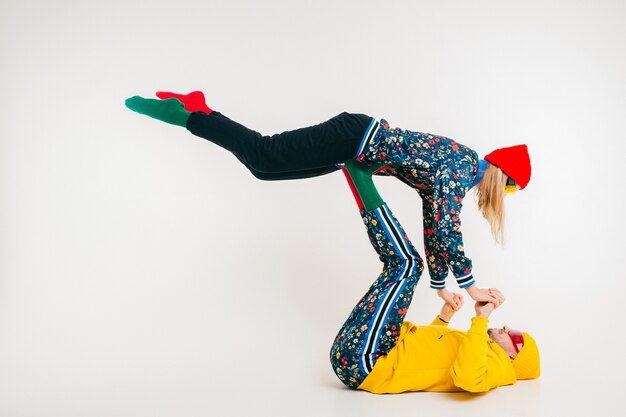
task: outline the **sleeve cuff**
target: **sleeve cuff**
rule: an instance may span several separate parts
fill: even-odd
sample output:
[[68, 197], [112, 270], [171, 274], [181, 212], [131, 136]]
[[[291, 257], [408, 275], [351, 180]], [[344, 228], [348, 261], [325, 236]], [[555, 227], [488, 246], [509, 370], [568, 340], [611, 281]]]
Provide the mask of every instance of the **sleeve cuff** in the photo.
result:
[[441, 319], [439, 315], [437, 315], [434, 319], [430, 324], [430, 325], [447, 326], [448, 326], [448, 323]]
[[460, 288], [464, 289], [470, 286], [475, 283], [475, 281], [471, 272], [470, 273], [458, 276], [455, 277], [456, 280]]
[[460, 288], [464, 289], [469, 287], [474, 284], [475, 284], [475, 280], [473, 278], [472, 280], [462, 285], [458, 285], [460, 286]]
[[445, 289], [445, 279], [440, 281], [438, 281], [431, 279], [430, 282], [430, 288], [437, 290]]

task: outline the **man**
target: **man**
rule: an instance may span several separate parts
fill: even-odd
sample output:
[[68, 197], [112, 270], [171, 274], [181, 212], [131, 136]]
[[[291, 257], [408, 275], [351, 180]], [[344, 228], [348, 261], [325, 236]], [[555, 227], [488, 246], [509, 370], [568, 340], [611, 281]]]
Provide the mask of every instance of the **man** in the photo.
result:
[[464, 301], [460, 294], [452, 293], [452, 303], [445, 303], [439, 316], [428, 326], [417, 326], [404, 320], [424, 264], [404, 231], [376, 190], [370, 177], [375, 168], [354, 162], [347, 162], [343, 170], [355, 198], [372, 244], [384, 265], [383, 271], [354, 309], [338, 334], [331, 349], [331, 363], [339, 379], [349, 387], [376, 393], [397, 393], [411, 391], [456, 391], [485, 392], [498, 386], [514, 384], [517, 380], [536, 378], [540, 372], [539, 354], [536, 343], [530, 335], [504, 327], [500, 329], [488, 329], [489, 316], [505, 299], [497, 289], [489, 289], [497, 302], [477, 302], [471, 326], [467, 332], [447, 328], [448, 322]]
[[[411, 391], [456, 391], [485, 392], [499, 386], [514, 384], [517, 380], [537, 378], [540, 372], [539, 357], [536, 343], [530, 335], [506, 328], [496, 329], [487, 329], [488, 319], [495, 308], [494, 304], [477, 302], [475, 306], [476, 315], [472, 320], [471, 328], [466, 332], [449, 328], [448, 323], [455, 312], [449, 304], [445, 303], [440, 313], [429, 326], [417, 326], [407, 320], [401, 327], [396, 345], [385, 355], [379, 357], [372, 371], [357, 388], [374, 393], [395, 393]], [[462, 301], [461, 295], [454, 293], [458, 298]]]

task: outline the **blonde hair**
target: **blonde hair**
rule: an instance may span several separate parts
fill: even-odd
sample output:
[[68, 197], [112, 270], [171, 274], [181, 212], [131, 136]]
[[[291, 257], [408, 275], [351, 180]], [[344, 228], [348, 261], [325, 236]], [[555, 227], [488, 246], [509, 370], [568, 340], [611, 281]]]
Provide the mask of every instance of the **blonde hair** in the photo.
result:
[[502, 244], [504, 233], [504, 201], [507, 176], [502, 170], [493, 164], [489, 164], [484, 174], [483, 178], [476, 186], [475, 196], [478, 207], [489, 224], [491, 229], [491, 232], [496, 242]]

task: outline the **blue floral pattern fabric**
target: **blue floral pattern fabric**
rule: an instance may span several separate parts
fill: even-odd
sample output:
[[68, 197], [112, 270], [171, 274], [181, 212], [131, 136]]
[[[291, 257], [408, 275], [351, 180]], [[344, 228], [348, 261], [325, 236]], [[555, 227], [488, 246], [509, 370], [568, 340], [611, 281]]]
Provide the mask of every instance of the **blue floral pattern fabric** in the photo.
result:
[[423, 201], [424, 242], [426, 259], [431, 278], [430, 287], [437, 289], [445, 289], [445, 279], [451, 269], [460, 287], [465, 288], [474, 283], [471, 260], [466, 256], [462, 237], [460, 215], [464, 196], [470, 188], [477, 172], [478, 156], [475, 151], [451, 139], [441, 136], [389, 127], [388, 122], [381, 118], [381, 126], [376, 133], [366, 144], [363, 151], [356, 159], [367, 164], [384, 164], [385, 168], [375, 174], [394, 176], [416, 190]]
[[361, 213], [370, 241], [383, 264], [383, 271], [355, 307], [336, 337], [330, 353], [332, 366], [339, 379], [350, 388], [357, 388], [372, 370], [376, 361], [380, 356], [385, 355], [396, 345], [404, 318], [410, 305], [416, 285], [423, 270], [423, 262], [395, 217], [385, 204], [379, 208], [368, 212], [364, 210]]

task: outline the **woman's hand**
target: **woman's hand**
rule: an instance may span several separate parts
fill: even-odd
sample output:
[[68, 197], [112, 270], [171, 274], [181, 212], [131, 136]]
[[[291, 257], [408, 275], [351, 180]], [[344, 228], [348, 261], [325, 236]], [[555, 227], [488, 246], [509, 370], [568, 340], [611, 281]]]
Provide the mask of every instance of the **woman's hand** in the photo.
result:
[[451, 304], [446, 301], [442, 307], [439, 317], [446, 322], [450, 322], [451, 319], [458, 309], [462, 307], [464, 300], [462, 294], [458, 293], [452, 293], [452, 298], [455, 304], [459, 306], [456, 310], [451, 306]]
[[498, 307], [505, 301], [503, 294], [497, 288], [481, 289], [474, 284], [466, 289], [468, 293], [473, 300], [477, 302], [485, 302], [492, 303], [496, 309]]
[[442, 290], [437, 290], [437, 295], [445, 301], [453, 310], [455, 312], [459, 310], [463, 304], [463, 298], [460, 294], [451, 292], [445, 289], [440, 289]]

